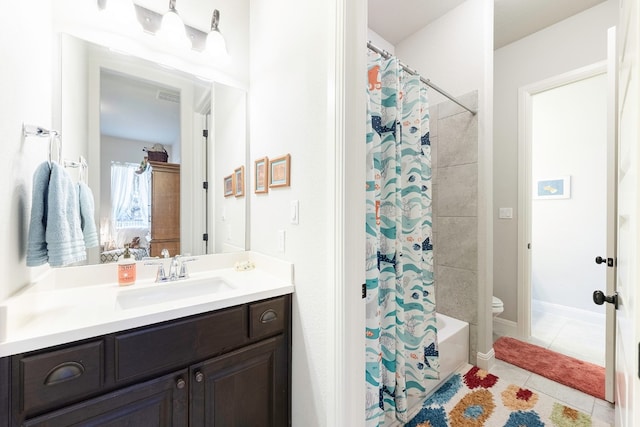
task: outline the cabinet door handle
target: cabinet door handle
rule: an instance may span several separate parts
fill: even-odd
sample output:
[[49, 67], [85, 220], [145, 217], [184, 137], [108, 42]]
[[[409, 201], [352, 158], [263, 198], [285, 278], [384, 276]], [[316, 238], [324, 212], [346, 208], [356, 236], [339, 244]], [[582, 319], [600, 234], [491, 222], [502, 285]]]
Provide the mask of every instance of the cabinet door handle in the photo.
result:
[[51, 369], [45, 378], [44, 383], [47, 386], [56, 384], [75, 379], [81, 376], [85, 371], [84, 366], [77, 362], [64, 362]]
[[273, 321], [277, 319], [278, 317], [277, 313], [276, 311], [272, 309], [268, 309], [261, 314], [260, 319], [259, 319], [261, 323], [268, 323]]
[[201, 382], [204, 380], [204, 375], [203, 373], [198, 371], [195, 375], [195, 378], [196, 382], [200, 383]]
[[181, 390], [185, 388], [186, 384], [185, 380], [181, 378], [179, 378], [176, 383], [177, 388]]

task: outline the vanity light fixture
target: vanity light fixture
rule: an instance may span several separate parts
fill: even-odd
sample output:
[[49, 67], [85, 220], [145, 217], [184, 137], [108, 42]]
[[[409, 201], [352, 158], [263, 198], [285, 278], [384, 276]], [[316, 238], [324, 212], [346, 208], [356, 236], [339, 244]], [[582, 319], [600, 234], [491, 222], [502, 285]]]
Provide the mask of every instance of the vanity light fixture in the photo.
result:
[[188, 37], [186, 32], [185, 25], [178, 13], [175, 5], [177, 0], [169, 0], [169, 10], [163, 15], [160, 28], [156, 35], [171, 45], [181, 48], [191, 48], [191, 42]]
[[133, 28], [137, 30], [141, 28], [143, 33], [155, 35], [166, 45], [175, 48], [187, 50], [193, 50], [214, 58], [222, 63], [228, 62], [230, 58], [227, 51], [226, 42], [219, 29], [220, 13], [217, 9], [213, 11], [210, 31], [208, 32], [186, 25], [182, 20], [176, 8], [176, 0], [169, 0], [169, 10], [163, 14], [146, 8], [130, 0], [96, 0], [98, 7], [104, 14], [105, 20], [118, 24], [118, 31], [129, 32]]
[[213, 56], [220, 57], [226, 57], [228, 54], [226, 47], [226, 43], [224, 38], [219, 29], [219, 25], [220, 15], [219, 11], [215, 9], [212, 16], [211, 27], [209, 34], [207, 35], [205, 52]]

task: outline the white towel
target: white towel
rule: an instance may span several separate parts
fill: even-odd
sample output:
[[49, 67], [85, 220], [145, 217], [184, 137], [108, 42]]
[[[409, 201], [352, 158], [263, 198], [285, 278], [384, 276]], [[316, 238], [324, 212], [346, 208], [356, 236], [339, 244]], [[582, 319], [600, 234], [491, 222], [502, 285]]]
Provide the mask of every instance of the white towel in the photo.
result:
[[78, 185], [78, 190], [81, 226], [83, 234], [85, 246], [87, 248], [97, 247], [99, 243], [97, 229], [94, 218], [95, 208], [93, 195], [91, 190], [87, 184], [80, 182]]
[[62, 166], [56, 163], [52, 163], [47, 202], [46, 238], [49, 261], [50, 266], [62, 266], [86, 260], [86, 252], [83, 233], [81, 227], [79, 202], [76, 186], [67, 172]]
[[46, 237], [45, 235], [47, 222], [47, 204], [49, 181], [51, 170], [50, 162], [44, 162], [38, 166], [34, 172], [32, 190], [32, 202], [28, 237], [26, 263], [27, 266], [37, 266], [45, 264], [48, 259]]

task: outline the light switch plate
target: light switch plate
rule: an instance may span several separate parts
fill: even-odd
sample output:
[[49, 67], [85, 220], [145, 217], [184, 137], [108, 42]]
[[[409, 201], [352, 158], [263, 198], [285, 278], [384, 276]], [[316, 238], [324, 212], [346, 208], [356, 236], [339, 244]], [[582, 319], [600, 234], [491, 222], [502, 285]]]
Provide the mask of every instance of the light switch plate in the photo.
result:
[[513, 209], [511, 208], [499, 208], [499, 218], [502, 219], [512, 219], [513, 217]]

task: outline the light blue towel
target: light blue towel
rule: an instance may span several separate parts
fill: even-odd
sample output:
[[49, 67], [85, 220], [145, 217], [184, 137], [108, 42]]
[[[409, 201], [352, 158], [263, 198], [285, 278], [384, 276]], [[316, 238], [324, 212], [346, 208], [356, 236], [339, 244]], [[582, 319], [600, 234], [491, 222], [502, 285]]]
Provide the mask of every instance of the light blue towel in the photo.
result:
[[49, 181], [51, 170], [50, 162], [44, 162], [38, 166], [34, 172], [32, 190], [32, 202], [28, 237], [26, 263], [27, 266], [37, 266], [45, 264], [48, 260], [47, 246], [45, 233], [47, 222], [47, 204]]
[[77, 187], [65, 169], [57, 163], [52, 163], [47, 202], [47, 218], [45, 232], [49, 262], [52, 267], [66, 265], [86, 260], [86, 250], [81, 226], [79, 202], [77, 191]]
[[88, 185], [81, 181], [78, 185], [78, 190], [80, 214], [81, 226], [84, 238], [85, 247], [90, 248], [97, 247], [99, 243], [97, 229], [94, 218], [95, 208], [93, 195], [91, 190]]

